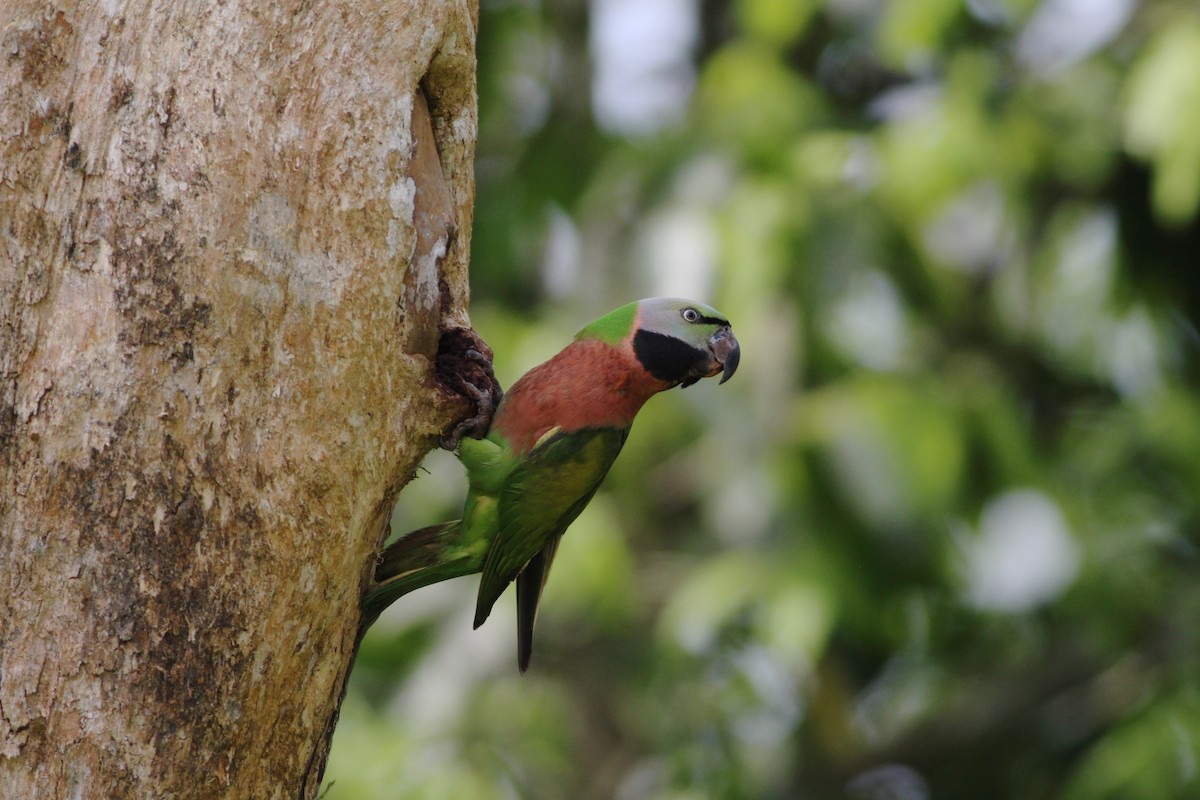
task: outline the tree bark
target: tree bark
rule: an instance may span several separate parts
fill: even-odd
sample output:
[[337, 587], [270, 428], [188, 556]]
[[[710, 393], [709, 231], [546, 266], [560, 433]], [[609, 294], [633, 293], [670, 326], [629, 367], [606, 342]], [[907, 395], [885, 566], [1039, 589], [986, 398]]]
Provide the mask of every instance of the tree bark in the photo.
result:
[[359, 607], [395, 496], [437, 438], [468, 406], [444, 390], [432, 368], [441, 329], [467, 325], [467, 256], [473, 194], [475, 0], [197, 2], [114, 0], [96, 3], [8, 0], [0, 5], [0, 647], [0, 797], [314, 798], [357, 640]]

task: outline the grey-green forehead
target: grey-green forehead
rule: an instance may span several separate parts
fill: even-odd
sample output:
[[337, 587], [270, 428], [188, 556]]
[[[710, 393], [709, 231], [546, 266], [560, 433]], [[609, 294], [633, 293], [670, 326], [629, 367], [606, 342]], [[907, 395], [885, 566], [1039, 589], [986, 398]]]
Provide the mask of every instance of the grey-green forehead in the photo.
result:
[[729, 325], [727, 318], [717, 310], [705, 304], [681, 298], [651, 298], [643, 301], [639, 304], [643, 326], [649, 323], [652, 327], [655, 323], [666, 324], [675, 320], [687, 308], [693, 308], [702, 316], [701, 322], [718, 325]]

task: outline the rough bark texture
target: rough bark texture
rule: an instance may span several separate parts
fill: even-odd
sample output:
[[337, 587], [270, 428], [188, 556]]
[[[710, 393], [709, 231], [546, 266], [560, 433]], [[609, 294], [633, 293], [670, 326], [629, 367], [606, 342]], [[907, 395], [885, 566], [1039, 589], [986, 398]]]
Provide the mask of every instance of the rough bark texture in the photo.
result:
[[358, 0], [354, 3], [144, 0], [45, 3], [9, 0], [0, 3], [0, 734], [0, 796], [18, 798], [315, 797], [358, 628], [358, 607], [394, 497], [437, 437], [466, 407], [441, 391], [430, 371], [441, 325], [464, 325], [475, 119], [473, 0]]

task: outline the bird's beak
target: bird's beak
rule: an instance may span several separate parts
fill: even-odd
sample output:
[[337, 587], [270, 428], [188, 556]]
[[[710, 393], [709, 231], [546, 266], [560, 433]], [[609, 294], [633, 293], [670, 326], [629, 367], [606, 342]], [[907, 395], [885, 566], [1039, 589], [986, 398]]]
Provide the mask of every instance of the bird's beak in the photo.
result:
[[735, 372], [738, 366], [740, 358], [740, 346], [729, 327], [722, 327], [708, 339], [709, 348], [715, 360], [722, 368], [722, 377], [719, 384], [726, 382]]

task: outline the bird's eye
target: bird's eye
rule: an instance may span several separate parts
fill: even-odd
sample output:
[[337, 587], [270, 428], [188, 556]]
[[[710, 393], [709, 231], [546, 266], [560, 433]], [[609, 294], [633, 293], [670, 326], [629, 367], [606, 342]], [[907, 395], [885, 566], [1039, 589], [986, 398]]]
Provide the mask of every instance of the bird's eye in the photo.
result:
[[689, 307], [684, 309], [682, 312], [682, 317], [688, 322], [697, 322], [701, 316], [697, 310]]

